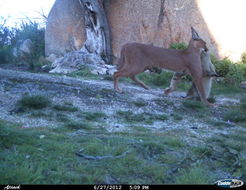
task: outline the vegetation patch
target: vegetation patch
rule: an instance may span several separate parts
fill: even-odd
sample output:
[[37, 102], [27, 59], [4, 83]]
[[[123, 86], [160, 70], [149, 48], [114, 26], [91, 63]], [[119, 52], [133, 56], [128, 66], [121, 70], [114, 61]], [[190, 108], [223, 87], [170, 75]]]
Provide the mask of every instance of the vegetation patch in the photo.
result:
[[77, 117], [87, 119], [85, 120], [92, 121], [98, 121], [107, 117], [107, 115], [105, 113], [101, 112], [86, 112], [80, 111], [78, 115], [77, 113]]
[[134, 101], [133, 104], [138, 107], [143, 107], [149, 105], [147, 103], [142, 100], [143, 101], [138, 100], [140, 101]]
[[51, 102], [47, 97], [40, 95], [25, 95], [18, 101], [17, 105], [23, 108], [36, 109], [42, 109], [47, 107], [50, 106]]
[[245, 113], [244, 113], [239, 109], [232, 109], [234, 110], [229, 110], [225, 113], [223, 117], [225, 121], [238, 122], [246, 122], [246, 120]]
[[200, 109], [198, 110], [205, 109], [206, 108], [204, 104], [203, 103], [199, 101], [190, 100], [186, 100], [184, 101], [183, 102], [183, 106], [187, 108], [193, 109], [197, 109], [195, 110]]
[[183, 50], [187, 49], [188, 48], [187, 43], [186, 45], [183, 41], [182, 43], [174, 43], [170, 45], [170, 49]]
[[[78, 129], [92, 129], [94, 125], [88, 125], [84, 122], [76, 121], [66, 123], [67, 127], [47, 128], [21, 128], [17, 125], [0, 121], [0, 155], [1, 163], [0, 184], [6, 184], [10, 183], [19, 184], [92, 184], [98, 183], [103, 184], [107, 182], [119, 184], [141, 184], [145, 183], [150, 184], [211, 184], [219, 178], [225, 178], [219, 173], [229, 172], [232, 178], [246, 179], [245, 172], [246, 161], [244, 157], [246, 147], [245, 132], [235, 133], [227, 135], [217, 135], [207, 139], [204, 145], [196, 146], [185, 142], [180, 135], [167, 133], [157, 133], [150, 130], [146, 130], [139, 126], [131, 126], [138, 131], [125, 132], [123, 133], [106, 133], [102, 131], [98, 133], [94, 133], [90, 130], [86, 134], [68, 135]], [[78, 151], [94, 159], [89, 159], [85, 157], [78, 156]]]
[[174, 72], [162, 71], [160, 74], [156, 73], [147, 73], [145, 72], [138, 75], [138, 78], [146, 84], [152, 86], [159, 87], [163, 87], [163, 88], [168, 85], [170, 80], [171, 80], [173, 73]]
[[179, 121], [183, 120], [183, 116], [179, 115], [181, 114], [174, 113], [176, 114], [171, 114], [171, 115], [175, 121]]
[[71, 120], [66, 122], [65, 121], [64, 126], [70, 129], [81, 129], [92, 130], [94, 127], [91, 123], [83, 121], [71, 121]]
[[78, 71], [73, 72], [66, 75], [68, 76], [76, 78], [83, 78], [90, 79], [99, 80], [99, 79], [98, 75], [92, 74], [91, 71], [88, 66], [81, 66], [80, 70]]
[[69, 122], [70, 120], [68, 116], [69, 115], [67, 115], [63, 113], [56, 113], [56, 121], [61, 122]]
[[246, 111], [246, 98], [241, 98], [240, 103], [240, 108], [244, 111]]
[[164, 114], [152, 114], [144, 112], [143, 113], [135, 114], [131, 111], [121, 111], [121, 110], [116, 112], [117, 116], [125, 121], [125, 122], [130, 123], [139, 123], [152, 124], [156, 121], [164, 121], [168, 119], [168, 116]]
[[178, 176], [176, 178], [175, 183], [178, 184], [212, 184], [216, 181], [213, 181], [214, 177], [212, 177], [210, 173], [209, 174], [208, 169], [206, 169], [200, 166], [193, 166], [193, 167], [188, 169], [184, 169], [180, 171]]
[[67, 105], [65, 104], [63, 105], [56, 104], [52, 106], [53, 109], [57, 111], [61, 111], [74, 112], [78, 111], [78, 108], [72, 105]]

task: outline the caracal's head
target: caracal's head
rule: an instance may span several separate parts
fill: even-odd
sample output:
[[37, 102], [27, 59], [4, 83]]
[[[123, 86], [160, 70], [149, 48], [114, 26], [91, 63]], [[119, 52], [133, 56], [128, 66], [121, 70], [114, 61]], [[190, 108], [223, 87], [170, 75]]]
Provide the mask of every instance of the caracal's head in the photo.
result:
[[198, 49], [203, 50], [207, 52], [208, 50], [207, 45], [206, 47], [206, 42], [201, 39], [193, 39], [193, 44], [196, 49]]

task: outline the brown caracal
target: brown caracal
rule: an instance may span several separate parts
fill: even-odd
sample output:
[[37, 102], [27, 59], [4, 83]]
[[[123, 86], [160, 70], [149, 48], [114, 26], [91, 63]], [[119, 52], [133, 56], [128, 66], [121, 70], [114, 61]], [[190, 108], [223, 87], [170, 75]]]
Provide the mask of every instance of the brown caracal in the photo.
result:
[[122, 47], [121, 52], [120, 58], [118, 61], [118, 71], [114, 73], [114, 89], [119, 92], [122, 92], [119, 88], [118, 83], [120, 77], [129, 77], [137, 83], [146, 89], [149, 89], [145, 84], [136, 78], [136, 75], [146, 70], [154, 67], [158, 67], [172, 71], [177, 72], [183, 73], [191, 75], [192, 78], [197, 88], [201, 101], [208, 106], [212, 106], [212, 104], [207, 101], [206, 94], [203, 82], [203, 70], [200, 57], [201, 53], [201, 49], [207, 51], [206, 42], [201, 39], [191, 39], [188, 46], [187, 50], [181, 50], [167, 49], [139, 43], [130, 43], [126, 44]]

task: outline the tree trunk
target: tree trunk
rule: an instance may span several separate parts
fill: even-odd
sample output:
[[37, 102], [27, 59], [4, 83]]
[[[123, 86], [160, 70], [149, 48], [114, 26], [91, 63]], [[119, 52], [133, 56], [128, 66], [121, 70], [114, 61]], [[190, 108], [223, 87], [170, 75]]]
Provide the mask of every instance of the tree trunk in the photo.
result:
[[112, 50], [111, 45], [110, 30], [104, 8], [103, 1], [105, 0], [79, 0], [85, 13], [84, 16], [85, 27], [86, 33], [86, 40], [83, 46], [83, 48], [87, 50], [90, 53], [94, 53], [100, 55], [104, 61], [108, 64], [112, 63]]

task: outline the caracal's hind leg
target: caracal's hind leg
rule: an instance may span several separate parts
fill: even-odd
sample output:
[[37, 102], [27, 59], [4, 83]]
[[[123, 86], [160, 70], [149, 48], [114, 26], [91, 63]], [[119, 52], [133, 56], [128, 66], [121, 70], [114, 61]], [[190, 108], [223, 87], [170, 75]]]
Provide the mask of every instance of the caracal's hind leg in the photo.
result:
[[129, 77], [138, 84], [147, 90], [149, 90], [149, 87], [147, 86], [134, 75], [134, 76]]
[[117, 92], [122, 93], [122, 91], [119, 87], [118, 85], [119, 81], [119, 79], [121, 76], [121, 75], [119, 71], [118, 71], [116, 72], [115, 72], [113, 76], [114, 82], [114, 88]]
[[177, 73], [174, 73], [170, 83], [170, 86], [164, 90], [164, 94], [166, 94], [166, 95], [174, 91], [175, 91], [176, 87], [177, 87], [178, 83], [180, 83], [182, 79], [182, 76], [186, 75], [184, 73], [180, 73], [176, 72]]

